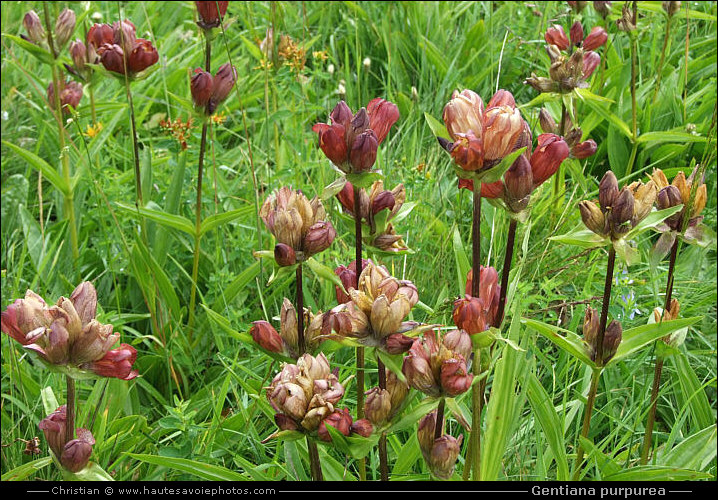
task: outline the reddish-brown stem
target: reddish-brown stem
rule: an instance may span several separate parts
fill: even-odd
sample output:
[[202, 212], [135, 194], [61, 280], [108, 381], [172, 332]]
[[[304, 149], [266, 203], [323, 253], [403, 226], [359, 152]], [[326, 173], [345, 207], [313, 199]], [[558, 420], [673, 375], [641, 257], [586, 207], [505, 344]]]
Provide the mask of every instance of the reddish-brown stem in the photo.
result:
[[[353, 185], [354, 197], [355, 240], [356, 289], [359, 290], [359, 279], [363, 269], [362, 262], [362, 230], [360, 212], [360, 188]], [[356, 366], [357, 372], [356, 376], [357, 392], [357, 419], [364, 419], [364, 398], [365, 376], [364, 370], [365, 364], [365, 354], [364, 347], [360, 346], [356, 348]], [[358, 461], [358, 469], [360, 480], [366, 480], [366, 460], [363, 458]]]
[[[74, 379], [68, 375], [66, 376], [67, 390], [66, 415], [65, 441], [68, 443], [74, 439], [75, 427], [76, 392]], [[57, 457], [58, 461], [61, 457]]]
[[512, 265], [512, 261], [515, 243], [515, 238], [517, 226], [517, 221], [512, 218], [509, 226], [505, 254], [504, 263], [502, 271], [502, 277], [499, 301], [495, 327], [500, 327], [503, 322], [510, 270]]
[[598, 365], [602, 365], [603, 355], [603, 342], [607, 323], [608, 311], [610, 300], [616, 253], [614, 248], [612, 245], [609, 251], [607, 268], [605, 280], [602, 307], [596, 349], [596, 362]]

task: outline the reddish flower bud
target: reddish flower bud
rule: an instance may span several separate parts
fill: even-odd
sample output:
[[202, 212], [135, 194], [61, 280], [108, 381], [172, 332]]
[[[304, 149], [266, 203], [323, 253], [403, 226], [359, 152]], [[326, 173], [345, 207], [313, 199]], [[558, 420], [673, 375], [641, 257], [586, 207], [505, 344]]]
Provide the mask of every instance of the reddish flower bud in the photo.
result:
[[100, 56], [100, 61], [106, 70], [121, 74], [125, 74], [124, 57], [124, 52], [120, 45], [114, 44], [104, 44], [99, 48], [98, 53]]
[[87, 52], [86, 48], [82, 40], [77, 39], [71, 43], [69, 50], [74, 65], [76, 69], [82, 71], [85, 67]]
[[588, 140], [584, 141], [577, 144], [571, 149], [571, 155], [575, 158], [581, 160], [589, 157], [595, 154], [597, 149], [597, 143], [591, 139]]
[[558, 131], [558, 127], [555, 121], [548, 111], [544, 108], [542, 108], [539, 113], [539, 122], [541, 128], [544, 133], [549, 133], [554, 134]]
[[340, 202], [344, 210], [351, 215], [354, 216], [354, 202], [355, 204], [354, 195], [354, 188], [352, 184], [347, 181], [341, 190], [336, 196]]
[[469, 334], [475, 334], [485, 331], [488, 327], [484, 310], [484, 303], [480, 298], [472, 297], [467, 295], [463, 298], [458, 299], [454, 302], [453, 315], [453, 320], [457, 328], [463, 329]]
[[602, 210], [605, 211], [613, 206], [619, 194], [618, 182], [614, 173], [609, 170], [604, 175], [599, 185], [599, 202]]
[[369, 437], [373, 432], [373, 426], [369, 420], [365, 419], [359, 419], [354, 422], [350, 427], [351, 433], [356, 433], [363, 437]]
[[[583, 339], [586, 343], [591, 353], [595, 352], [595, 344], [600, 325], [599, 317], [596, 310], [592, 307], [588, 306], [585, 312], [583, 327]], [[591, 354], [592, 358], [594, 354]]]
[[459, 134], [451, 149], [450, 153], [455, 162], [463, 169], [469, 171], [476, 171], [481, 169], [484, 164], [484, 148], [483, 141], [475, 136], [471, 131], [465, 134]]
[[614, 227], [614, 231], [619, 226], [623, 225], [631, 221], [634, 211], [634, 197], [630, 189], [626, 185], [620, 192], [614, 203], [611, 215], [611, 221]]
[[[74, 81], [62, 83], [61, 91], [59, 96], [61, 109], [66, 113], [69, 113], [68, 105], [74, 108], [77, 108], [82, 97], [83, 93], [83, 88], [81, 84]], [[56, 106], [54, 88], [53, 82], [49, 84], [47, 95], [48, 101], [53, 108]]]
[[341, 100], [335, 107], [332, 111], [330, 115], [331, 120], [333, 124], [339, 124], [346, 128], [351, 127], [351, 122], [354, 116], [351, 110], [348, 106], [345, 101]]
[[331, 436], [326, 428], [328, 424], [344, 435], [349, 436], [352, 423], [352, 419], [347, 408], [332, 412], [320, 422], [317, 432], [319, 438], [324, 441], [331, 442]]
[[462, 356], [465, 359], [469, 359], [473, 351], [471, 338], [467, 332], [463, 330], [452, 330], [444, 336], [443, 341], [442, 340], [444, 346], [455, 353]]
[[273, 326], [267, 321], [262, 320], [260, 321], [255, 321], [249, 332], [255, 342], [267, 351], [278, 353], [283, 352], [284, 348], [282, 339]]
[[25, 14], [23, 21], [23, 25], [28, 35], [28, 37], [33, 43], [38, 44], [42, 43], [45, 39], [45, 32], [39, 17], [35, 11], [31, 10]]
[[584, 79], [588, 79], [594, 71], [598, 66], [600, 62], [600, 56], [595, 51], [589, 51], [584, 53], [582, 65], [582, 74]]
[[531, 167], [531, 163], [527, 160], [525, 156], [521, 155], [514, 162], [504, 175], [505, 192], [510, 201], [520, 201], [527, 197], [533, 189], [533, 177]]
[[55, 48], [59, 50], [68, 42], [75, 28], [76, 22], [76, 16], [74, 11], [66, 8], [61, 12], [56, 21], [54, 32]]
[[108, 351], [102, 359], [81, 365], [81, 368], [92, 371], [100, 376], [118, 378], [124, 380], [130, 380], [138, 376], [138, 372], [131, 369], [137, 357], [137, 352], [135, 348], [127, 344], [122, 343], [119, 348]]
[[65, 445], [67, 412], [66, 405], [62, 405], [49, 415], [39, 422], [38, 428], [43, 432], [52, 452], [57, 458], [61, 457]]
[[370, 101], [367, 106], [366, 110], [369, 117], [369, 128], [374, 131], [378, 145], [381, 144], [388, 134], [391, 127], [399, 118], [400, 114], [397, 106], [393, 103], [380, 98], [377, 98]]
[[575, 46], [580, 46], [580, 45], [584, 38], [584, 31], [582, 26], [579, 21], [575, 21], [573, 25], [571, 26], [570, 31], [570, 36], [571, 44]]
[[554, 174], [558, 169], [562, 162], [568, 157], [570, 152], [567, 144], [562, 138], [554, 134], [541, 134], [538, 138], [538, 144], [532, 155], [530, 160], [534, 186], [535, 187], [541, 184]]
[[[668, 185], [659, 191], [657, 195], [656, 202], [657, 207], [661, 210], [682, 204], [683, 202], [679, 189], [673, 185]], [[678, 228], [681, 217], [681, 212], [677, 213], [665, 220], [665, 223], [674, 230]]]
[[395, 197], [391, 191], [386, 190], [381, 192], [372, 200], [371, 205], [371, 213], [375, 215], [382, 210], [387, 209], [392, 210], [395, 205]]
[[621, 325], [617, 320], [613, 320], [606, 329], [603, 341], [603, 361], [599, 364], [604, 365], [610, 361], [616, 353], [619, 346], [622, 340], [622, 329]]
[[336, 231], [329, 221], [320, 221], [311, 226], [303, 240], [302, 247], [305, 254], [305, 258], [320, 252], [328, 248], [336, 236]]
[[237, 73], [236, 69], [228, 63], [223, 64], [215, 75], [213, 81], [214, 84], [213, 91], [208, 110], [211, 114], [215, 111], [217, 106], [226, 99], [234, 86], [237, 78]]
[[593, 4], [595, 10], [605, 19], [610, 12], [612, 3], [611, 1], [594, 1]]
[[494, 95], [489, 102], [486, 107], [487, 109], [492, 107], [501, 106], [507, 106], [511, 108], [515, 108], [516, 106], [515, 100], [511, 92], [501, 89], [499, 89]]
[[274, 249], [274, 256], [275, 260], [279, 266], [284, 267], [294, 265], [296, 262], [296, 256], [295, 252], [291, 247], [287, 245], [282, 243], [278, 243]]
[[443, 361], [441, 368], [441, 383], [442, 391], [450, 397], [454, 397], [467, 391], [471, 386], [473, 375], [468, 372], [465, 360], [461, 355], [456, 354], [456, 357]]
[[605, 218], [604, 214], [596, 203], [589, 201], [581, 201], [579, 204], [579, 208], [582, 220], [586, 227], [598, 235], [605, 236], [607, 231]]
[[413, 339], [404, 335], [400, 333], [395, 333], [390, 335], [385, 338], [385, 348], [388, 353], [393, 355], [396, 354], [400, 354], [406, 352], [410, 349], [413, 344]]
[[68, 470], [74, 473], [81, 472], [87, 465], [92, 452], [92, 447], [95, 443], [95, 439], [90, 431], [80, 427], [77, 431], [77, 439], [70, 440], [64, 447], [60, 459], [61, 464]]
[[124, 20], [113, 23], [112, 27], [113, 29], [113, 41], [111, 42], [120, 46], [125, 54], [131, 53], [135, 46], [136, 38], [136, 29], [133, 23], [128, 20]]
[[105, 44], [114, 44], [114, 32], [112, 26], [105, 24], [94, 24], [89, 30], [87, 34], [87, 44], [93, 46], [96, 51]]
[[548, 44], [557, 46], [560, 50], [567, 50], [569, 46], [569, 41], [565, 34], [563, 27], [560, 25], [553, 25], [547, 29], [544, 36], [545, 40]]
[[209, 101], [213, 91], [213, 78], [210, 73], [197, 68], [194, 76], [192, 76], [190, 83], [192, 99], [195, 106], [199, 108], [205, 108]]
[[133, 73], [138, 73], [144, 70], [150, 66], [158, 62], [159, 58], [157, 50], [150, 41], [144, 39], [138, 38], [135, 42], [134, 46], [128, 58], [128, 70]]
[[228, 1], [196, 1], [195, 3], [199, 18], [198, 25], [204, 29], [208, 29], [216, 27], [220, 25], [222, 19], [225, 15], [228, 7]]
[[348, 151], [345, 139], [345, 127], [339, 124], [334, 124], [330, 126], [325, 124], [315, 124], [312, 130], [318, 134], [319, 140], [319, 146], [330, 161], [338, 167], [343, 166], [348, 160]]
[[365, 172], [370, 170], [373, 166], [376, 160], [377, 152], [379, 143], [375, 134], [372, 130], [368, 130], [358, 135], [354, 141], [350, 152], [349, 159], [354, 172]]
[[366, 392], [365, 406], [364, 409], [367, 419], [374, 425], [380, 425], [387, 421], [391, 410], [391, 397], [387, 390], [375, 387]]
[[582, 44], [582, 48], [586, 51], [593, 51], [606, 43], [608, 36], [604, 28], [599, 26], [595, 26], [591, 31]]

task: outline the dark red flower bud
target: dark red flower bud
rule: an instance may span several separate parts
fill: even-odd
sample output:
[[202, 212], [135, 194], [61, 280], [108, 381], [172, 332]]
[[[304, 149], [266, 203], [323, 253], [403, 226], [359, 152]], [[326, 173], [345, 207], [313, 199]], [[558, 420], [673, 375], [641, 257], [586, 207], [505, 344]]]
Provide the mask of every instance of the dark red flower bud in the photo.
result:
[[563, 50], [567, 50], [569, 46], [569, 41], [565, 34], [563, 27], [560, 25], [553, 25], [547, 29], [544, 37], [546, 42], [551, 45], [556, 45], [559, 49]]
[[23, 25], [28, 35], [28, 37], [33, 43], [38, 44], [42, 43], [45, 39], [45, 31], [37, 13], [33, 9], [25, 14], [23, 21]]
[[99, 48], [98, 53], [100, 56], [100, 61], [105, 68], [109, 71], [121, 74], [125, 74], [124, 59], [124, 51], [118, 44], [104, 44]]
[[582, 65], [582, 74], [584, 79], [588, 79], [594, 71], [598, 66], [600, 62], [600, 58], [599, 54], [593, 51], [589, 51], [584, 53]]
[[196, 1], [195, 4], [197, 9], [199, 20], [198, 25], [204, 29], [208, 29], [220, 26], [221, 19], [225, 16], [228, 6], [228, 1], [209, 1]]
[[319, 438], [324, 441], [331, 442], [331, 436], [326, 428], [327, 425], [330, 425], [345, 436], [349, 436], [352, 423], [352, 419], [347, 408], [338, 410], [330, 414], [320, 422], [317, 432]]
[[310, 227], [303, 241], [303, 250], [307, 256], [309, 256], [320, 252], [328, 248], [336, 236], [336, 231], [329, 221], [320, 221]]
[[351, 433], [356, 433], [363, 437], [369, 437], [373, 432], [373, 426], [369, 420], [365, 419], [359, 419], [353, 423], [350, 427]]
[[341, 168], [348, 160], [348, 151], [345, 139], [345, 127], [339, 124], [334, 124], [330, 125], [319, 123], [314, 125], [312, 130], [318, 134], [319, 140], [319, 147], [333, 164]]
[[394, 355], [403, 353], [408, 351], [411, 347], [414, 341], [415, 340], [400, 333], [394, 333], [385, 338], [385, 348], [388, 353]]
[[373, 130], [368, 130], [358, 135], [354, 141], [350, 153], [349, 159], [355, 173], [369, 171], [375, 163], [378, 149], [378, 140]]
[[87, 34], [87, 44], [93, 46], [96, 51], [104, 44], [114, 44], [114, 32], [112, 26], [105, 24], [94, 24], [89, 30]]
[[[68, 105], [76, 109], [83, 95], [83, 88], [81, 84], [74, 81], [63, 82], [59, 96], [60, 102], [60, 106], [64, 113], [69, 113]], [[53, 108], [56, 106], [54, 88], [53, 82], [49, 84], [47, 95], [48, 101]]]
[[70, 441], [64, 446], [63, 451], [60, 457], [60, 461], [64, 468], [74, 473], [81, 472], [87, 465], [92, 452], [92, 447], [95, 443], [95, 439], [90, 431], [80, 427], [77, 431], [77, 438]]
[[214, 86], [210, 106], [210, 113], [213, 113], [218, 105], [226, 99], [234, 86], [237, 78], [237, 73], [236, 69], [228, 63], [226, 63], [220, 67], [213, 80]]
[[531, 165], [524, 155], [520, 155], [514, 162], [504, 175], [505, 190], [508, 197], [513, 201], [518, 201], [523, 199], [529, 195], [533, 189], [533, 179]]
[[137, 357], [137, 352], [135, 348], [127, 344], [122, 343], [120, 347], [109, 351], [103, 358], [97, 361], [81, 365], [81, 368], [92, 371], [100, 376], [118, 378], [124, 380], [130, 380], [138, 376], [138, 372], [131, 369]]
[[572, 156], [577, 159], [584, 159], [589, 157], [595, 154], [597, 149], [597, 143], [591, 139], [587, 140], [579, 143], [574, 146], [571, 151]]
[[58, 50], [62, 48], [69, 40], [75, 28], [76, 22], [76, 16], [74, 11], [66, 8], [61, 12], [56, 21], [54, 33], [55, 43], [55, 48]]
[[275, 423], [281, 430], [299, 430], [299, 426], [295, 420], [288, 416], [280, 413], [277, 413], [274, 415]]
[[369, 117], [369, 128], [373, 130], [376, 136], [377, 143], [381, 144], [388, 134], [390, 129], [400, 116], [398, 108], [394, 103], [380, 98], [377, 98], [370, 101], [367, 106], [366, 110]]
[[336, 196], [345, 211], [353, 216], [354, 214], [354, 187], [350, 182], [346, 182], [340, 192]]
[[571, 44], [575, 46], [580, 46], [580, 45], [584, 38], [584, 31], [582, 26], [580, 22], [576, 20], [570, 29], [570, 36]]
[[610, 361], [616, 353], [619, 346], [622, 340], [622, 326], [617, 320], [613, 320], [606, 329], [603, 341], [603, 359], [601, 364], [604, 365]]
[[611, 220], [613, 232], [622, 233], [626, 232], [631, 227], [627, 224], [631, 221], [634, 211], [634, 197], [629, 187], [626, 186], [621, 190], [614, 203], [611, 214]]
[[87, 51], [85, 45], [78, 39], [77, 39], [71, 43], [69, 50], [70, 54], [76, 69], [82, 71], [85, 67], [86, 57]]
[[136, 38], [136, 29], [133, 23], [128, 20], [124, 20], [113, 23], [112, 27], [113, 29], [113, 39], [112, 43], [119, 45], [123, 50], [127, 54], [131, 53], [135, 46]]
[[[335, 269], [335, 274], [340, 278], [345, 290], [349, 291], [349, 288], [356, 288], [356, 272], [342, 265]], [[348, 302], [351, 300], [350, 296], [339, 287], [335, 285], [336, 292], [336, 296], [338, 303], [343, 304]]]
[[561, 164], [569, 155], [569, 148], [565, 141], [560, 137], [554, 134], [541, 134], [538, 138], [538, 144], [532, 155], [530, 160], [533, 177], [533, 182], [535, 187], [541, 184], [555, 173]]
[[454, 302], [453, 315], [453, 320], [456, 326], [470, 334], [475, 334], [485, 331], [489, 325], [486, 320], [486, 316], [484, 310], [484, 303], [482, 299], [465, 295], [465, 297], [458, 299]]
[[260, 321], [255, 321], [250, 331], [250, 334], [255, 342], [267, 351], [278, 353], [283, 352], [284, 348], [282, 338], [273, 326], [267, 321], [262, 320]]
[[457, 396], [467, 391], [471, 386], [473, 375], [468, 372], [465, 359], [457, 353], [456, 357], [451, 358], [444, 361], [441, 366], [441, 372], [440, 376], [442, 391], [447, 395], [451, 397]]
[[341, 100], [335, 107], [332, 111], [330, 115], [331, 120], [332, 124], [339, 124], [346, 128], [351, 127], [351, 122], [353, 118], [353, 114], [351, 110], [348, 106], [345, 101]]
[[387, 209], [392, 210], [395, 205], [395, 197], [391, 191], [386, 190], [381, 192], [376, 196], [372, 202], [371, 207], [371, 211], [373, 215], [375, 215], [382, 210]]
[[505, 105], [511, 107], [512, 109], [516, 107], [515, 100], [511, 92], [501, 89], [499, 89], [494, 95], [491, 99], [486, 107], [487, 110], [492, 107]]
[[143, 39], [137, 38], [128, 59], [128, 68], [131, 73], [138, 73], [144, 70], [150, 66], [158, 62], [159, 58], [157, 50], [150, 41]]
[[606, 43], [608, 36], [604, 28], [599, 26], [595, 26], [591, 31], [584, 41], [582, 46], [585, 51], [593, 51]]
[[657, 205], [660, 210], [666, 209], [683, 203], [680, 191], [676, 186], [672, 185], [668, 185], [659, 191], [657, 197], [656, 201]]
[[619, 194], [618, 182], [614, 173], [609, 170], [604, 175], [599, 185], [599, 203], [603, 211], [605, 211], [613, 206]]
[[296, 262], [296, 255], [294, 249], [287, 245], [282, 243], [280, 243], [276, 245], [275, 244], [274, 253], [275, 260], [279, 266], [284, 267], [294, 265]]
[[213, 91], [213, 78], [210, 73], [197, 68], [195, 70], [195, 74], [190, 80], [191, 93], [194, 105], [199, 108], [205, 108], [209, 101]]

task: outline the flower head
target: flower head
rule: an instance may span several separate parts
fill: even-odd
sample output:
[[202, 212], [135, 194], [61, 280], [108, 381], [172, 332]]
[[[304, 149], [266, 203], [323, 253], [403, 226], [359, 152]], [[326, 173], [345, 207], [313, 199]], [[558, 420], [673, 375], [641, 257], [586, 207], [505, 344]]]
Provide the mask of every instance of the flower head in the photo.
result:
[[39, 427], [43, 432], [52, 452], [64, 468], [71, 472], [76, 473], [84, 469], [87, 465], [92, 452], [92, 447], [95, 443], [94, 437], [89, 430], [82, 428], [76, 429], [77, 438], [66, 441], [67, 408], [64, 404], [54, 412], [39, 422]]
[[419, 421], [417, 435], [421, 452], [424, 459], [431, 472], [437, 477], [444, 480], [448, 479], [452, 476], [457, 458], [460, 452], [463, 435], [457, 439], [447, 434], [441, 433], [440, 437], [436, 438], [435, 435], [436, 426], [440, 424], [443, 430], [444, 422], [437, 424], [437, 410], [434, 410]]

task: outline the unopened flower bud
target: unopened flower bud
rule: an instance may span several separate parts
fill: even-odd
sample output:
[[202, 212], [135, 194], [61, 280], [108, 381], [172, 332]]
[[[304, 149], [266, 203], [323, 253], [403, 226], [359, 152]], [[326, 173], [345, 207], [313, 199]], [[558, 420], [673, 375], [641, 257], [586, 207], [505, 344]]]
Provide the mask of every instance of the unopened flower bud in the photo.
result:
[[584, 32], [583, 27], [579, 21], [575, 21], [570, 29], [570, 40], [572, 45], [576, 46], [580, 46], [583, 41], [584, 37]]
[[541, 93], [556, 92], [558, 91], [558, 84], [550, 78], [542, 77], [538, 77], [533, 72], [531, 76], [525, 80], [525, 83], [531, 86], [536, 90]]
[[124, 74], [125, 70], [124, 51], [118, 44], [104, 44], [99, 48], [98, 53], [100, 56], [100, 61], [107, 70], [120, 74]]
[[195, 3], [199, 18], [198, 25], [204, 29], [210, 29], [219, 26], [223, 17], [225, 16], [228, 6], [229, 1], [222, 1], [208, 0], [206, 1], [196, 1]]
[[94, 47], [95, 51], [105, 44], [114, 44], [114, 32], [112, 26], [105, 24], [94, 24], [89, 30], [87, 34], [87, 45]]
[[588, 306], [585, 312], [583, 327], [583, 339], [592, 351], [595, 350], [595, 344], [600, 324], [599, 318], [597, 312], [594, 308]]
[[599, 185], [599, 202], [602, 210], [606, 210], [612, 208], [619, 194], [618, 182], [616, 177], [611, 170], [606, 172]]
[[275, 423], [280, 430], [299, 430], [299, 426], [295, 420], [288, 416], [277, 412], [274, 416]]
[[588, 229], [599, 235], [605, 236], [606, 232], [606, 223], [604, 214], [595, 202], [585, 200], [579, 203], [579, 208], [582, 220]]
[[529, 195], [533, 189], [533, 179], [531, 165], [524, 155], [520, 155], [514, 162], [504, 175], [504, 182], [507, 194], [511, 201], [518, 201], [523, 199]]
[[595, 154], [597, 150], [597, 145], [595, 141], [591, 139], [589, 139], [575, 145], [571, 150], [571, 155], [575, 158], [581, 160], [589, 157]]
[[598, 48], [602, 46], [606, 43], [608, 36], [604, 28], [599, 26], [595, 26], [591, 31], [584, 41], [582, 47], [586, 52], [593, 51]]
[[707, 188], [705, 184], [701, 184], [697, 189], [696, 194], [692, 208], [691, 213], [691, 218], [696, 217], [702, 212], [706, 205], [707, 199]]
[[58, 50], [64, 46], [70, 38], [75, 29], [76, 19], [75, 12], [69, 9], [64, 9], [58, 17], [55, 26], [54, 34], [55, 42], [55, 48]]
[[636, 20], [633, 15], [632, 7], [630, 2], [625, 2], [622, 8], [622, 13], [620, 18], [616, 22], [617, 26], [620, 31], [628, 32], [636, 30]]
[[87, 51], [84, 44], [81, 40], [77, 39], [71, 43], [69, 50], [74, 65], [76, 69], [81, 71], [85, 68], [86, 56]]
[[561, 164], [570, 154], [569, 148], [566, 142], [560, 137], [554, 134], [549, 134], [545, 133], [538, 136], [538, 143], [536, 148], [533, 152], [530, 160], [532, 175], [533, 187], [538, 186], [549, 178], [557, 171]]
[[350, 153], [349, 159], [355, 173], [369, 171], [375, 163], [378, 149], [378, 141], [376, 135], [373, 130], [368, 130], [359, 134], [354, 141]]
[[635, 202], [634, 197], [630, 189], [626, 185], [620, 192], [614, 203], [610, 217], [613, 232], [620, 234], [627, 232], [630, 228], [630, 223], [634, 213], [634, 208]]
[[598, 66], [600, 63], [600, 57], [597, 52], [593, 51], [588, 51], [584, 53], [581, 72], [584, 79], [588, 79]]
[[404, 335], [400, 333], [395, 333], [390, 335], [385, 338], [385, 349], [388, 353], [393, 355], [398, 354], [406, 352], [410, 349], [413, 343], [413, 339]]
[[34, 44], [41, 44], [45, 39], [45, 32], [39, 17], [35, 11], [31, 10], [25, 14], [23, 21], [23, 25], [28, 35], [28, 37]]
[[321, 440], [328, 442], [332, 440], [331, 436], [326, 428], [329, 425], [344, 435], [349, 436], [352, 423], [352, 419], [347, 408], [344, 409], [335, 411], [322, 420], [317, 430], [318, 436]]
[[474, 334], [482, 332], [488, 327], [484, 313], [484, 304], [482, 299], [465, 295], [465, 297], [458, 299], [454, 302], [453, 315], [453, 320], [455, 325], [469, 334]]
[[364, 409], [367, 419], [374, 425], [378, 426], [387, 421], [391, 410], [391, 397], [387, 390], [375, 387], [366, 392], [365, 406]]
[[455, 356], [442, 362], [440, 375], [442, 391], [450, 397], [454, 397], [467, 391], [471, 386], [473, 378], [473, 374], [468, 373], [465, 359], [461, 355], [457, 354]]
[[395, 197], [391, 191], [382, 191], [375, 197], [371, 204], [371, 211], [373, 215], [375, 215], [382, 210], [387, 209], [392, 210], [395, 205]]
[[282, 243], [278, 243], [274, 249], [274, 256], [275, 260], [279, 266], [284, 267], [294, 265], [296, 262], [296, 256], [295, 252], [291, 247], [287, 245]]
[[128, 58], [128, 70], [133, 73], [138, 73], [144, 70], [150, 66], [158, 62], [159, 56], [157, 51], [150, 41], [140, 38], [136, 39], [132, 50]]
[[565, 34], [563, 27], [560, 25], [553, 25], [547, 29], [544, 36], [545, 40], [548, 44], [557, 46], [560, 50], [567, 50], [569, 46], [569, 41]]
[[405, 399], [409, 392], [409, 386], [403, 381], [391, 370], [387, 370], [387, 374], [386, 389], [390, 395], [391, 407], [390, 420], [400, 409]]
[[237, 70], [228, 63], [223, 64], [213, 78], [213, 90], [209, 105], [208, 106], [208, 111], [211, 115], [216, 110], [217, 106], [227, 98], [235, 84], [237, 77]]
[[542, 108], [539, 113], [539, 122], [541, 128], [544, 133], [549, 133], [554, 134], [558, 131], [558, 127], [555, 121], [549, 112], [544, 108]]
[[355, 433], [363, 437], [369, 437], [373, 432], [373, 426], [369, 420], [365, 419], [360, 419], [353, 422], [350, 428], [351, 433]]
[[310, 227], [303, 241], [303, 245], [302, 245], [305, 256], [310, 256], [320, 252], [328, 248], [331, 244], [336, 236], [336, 231], [329, 221], [319, 221]]
[[71, 472], [76, 473], [84, 469], [87, 465], [92, 452], [92, 447], [95, 443], [95, 439], [90, 431], [83, 428], [77, 429], [77, 438], [70, 441], [64, 446], [63, 451], [60, 457], [60, 461], [63, 467]]
[[269, 322], [261, 320], [263, 321], [255, 321], [250, 331], [250, 333], [254, 341], [261, 347], [268, 351], [278, 353], [283, 351], [283, 344], [282, 339], [273, 326]]
[[461, 355], [465, 359], [469, 359], [473, 350], [471, 338], [466, 331], [457, 329], [449, 332], [443, 337], [443, 345], [450, 350], [457, 354]]
[[603, 341], [603, 360], [601, 364], [604, 365], [615, 355], [619, 345], [620, 345], [622, 338], [622, 329], [621, 325], [617, 320], [613, 320], [606, 329]]

